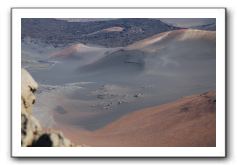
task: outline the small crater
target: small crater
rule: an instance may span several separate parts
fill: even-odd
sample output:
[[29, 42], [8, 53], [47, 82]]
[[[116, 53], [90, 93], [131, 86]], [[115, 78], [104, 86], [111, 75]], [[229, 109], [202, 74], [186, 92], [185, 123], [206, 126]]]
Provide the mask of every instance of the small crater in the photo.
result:
[[67, 113], [65, 109], [61, 106], [57, 106], [54, 110], [58, 113], [60, 114], [64, 114]]

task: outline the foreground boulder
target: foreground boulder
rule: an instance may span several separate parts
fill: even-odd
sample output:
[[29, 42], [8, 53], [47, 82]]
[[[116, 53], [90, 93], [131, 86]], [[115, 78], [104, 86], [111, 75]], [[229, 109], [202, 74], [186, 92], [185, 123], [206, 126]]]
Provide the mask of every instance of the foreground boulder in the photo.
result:
[[41, 126], [38, 121], [38, 120], [33, 117], [33, 116], [23, 112], [22, 114], [21, 112], [21, 145], [25, 147], [28, 146], [32, 145], [32, 143], [34, 140], [36, 136], [40, 134], [42, 130]]
[[69, 139], [66, 138], [61, 132], [57, 131], [51, 131], [47, 132], [43, 130], [39, 122], [32, 114], [32, 109], [33, 105], [35, 102], [36, 98], [34, 94], [38, 87], [38, 85], [36, 82], [28, 72], [24, 69], [22, 69], [21, 74], [21, 146], [26, 147], [69, 147], [74, 146]]
[[21, 74], [21, 111], [25, 113], [31, 114], [32, 112], [32, 107], [34, 103], [36, 98], [35, 97], [34, 93], [37, 89], [38, 87], [38, 85], [28, 72], [24, 69], [22, 69]]

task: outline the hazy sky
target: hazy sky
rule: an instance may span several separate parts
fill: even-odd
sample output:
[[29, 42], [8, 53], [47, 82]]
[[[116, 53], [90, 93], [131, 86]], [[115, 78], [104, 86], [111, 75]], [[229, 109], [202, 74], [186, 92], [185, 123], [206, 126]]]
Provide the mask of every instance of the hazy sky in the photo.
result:
[[174, 25], [183, 27], [187, 27], [196, 26], [209, 24], [211, 23], [215, 23], [215, 18], [163, 18], [159, 20], [161, 20], [161, 21]]
[[[215, 18], [157, 18], [164, 22], [177, 26], [184, 27], [189, 27], [203, 25], [213, 23], [215, 22]], [[97, 21], [102, 21], [114, 19], [115, 18], [73, 18], [69, 19], [62, 19], [72, 22], [80, 22]]]

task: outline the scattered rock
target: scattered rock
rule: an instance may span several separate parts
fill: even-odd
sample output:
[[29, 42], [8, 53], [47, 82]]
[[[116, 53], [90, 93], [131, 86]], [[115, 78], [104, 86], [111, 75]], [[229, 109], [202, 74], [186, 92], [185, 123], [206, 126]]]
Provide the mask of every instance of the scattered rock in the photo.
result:
[[105, 95], [100, 94], [96, 96], [98, 97], [96, 98], [100, 99], [104, 99], [105, 97]]
[[144, 94], [140, 93], [138, 93], [133, 96], [137, 98], [142, 96]]
[[116, 103], [119, 105], [124, 103], [128, 103], [128, 102], [124, 100], [120, 100]]
[[118, 101], [118, 104], [122, 104], [123, 102], [122, 101]]
[[187, 107], [183, 107], [179, 110], [182, 112], [186, 112], [190, 109]]
[[113, 103], [111, 101], [110, 103], [107, 103], [102, 107], [107, 110], [112, 110], [112, 107], [111, 107]]

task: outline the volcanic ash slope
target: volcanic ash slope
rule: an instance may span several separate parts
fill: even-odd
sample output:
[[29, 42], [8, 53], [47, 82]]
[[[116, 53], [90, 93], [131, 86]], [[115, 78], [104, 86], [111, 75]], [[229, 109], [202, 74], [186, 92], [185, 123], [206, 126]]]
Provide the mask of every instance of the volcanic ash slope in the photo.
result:
[[[74, 130], [73, 135], [68, 130], [66, 127], [62, 128], [66, 135], [79, 143], [84, 143], [93, 146], [125, 146], [170, 147], [212, 147], [216, 145], [216, 99], [214, 90], [197, 95], [194, 95], [182, 98], [176, 101], [158, 106], [146, 108], [126, 115], [102, 128], [93, 132], [86, 131]], [[79, 136], [81, 140], [77, 140]]]

